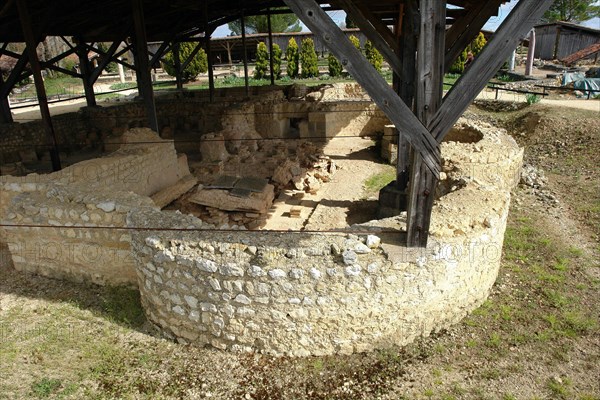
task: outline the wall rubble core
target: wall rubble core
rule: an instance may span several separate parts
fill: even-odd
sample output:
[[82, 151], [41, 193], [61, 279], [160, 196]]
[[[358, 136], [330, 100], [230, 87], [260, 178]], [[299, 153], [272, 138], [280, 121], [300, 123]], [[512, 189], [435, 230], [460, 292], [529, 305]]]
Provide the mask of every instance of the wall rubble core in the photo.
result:
[[[235, 351], [260, 351], [268, 354], [298, 356], [352, 353], [410, 343], [414, 339], [454, 324], [486, 299], [498, 273], [510, 198], [522, 161], [523, 152], [506, 132], [487, 125], [462, 119], [442, 147], [442, 176], [432, 216], [430, 245], [424, 249], [408, 249], [397, 244], [405, 223], [403, 216], [347, 227], [347, 232], [327, 233], [295, 232], [221, 231], [193, 216], [174, 211], [163, 211], [150, 199], [191, 177], [186, 160], [176, 154], [174, 141], [163, 140], [143, 129], [125, 133], [132, 141], [108, 157], [76, 164], [56, 174], [0, 178], [0, 217], [2, 224], [33, 225], [37, 227], [4, 227], [0, 233], [0, 243], [8, 244], [15, 268], [54, 277], [105, 283], [138, 285], [147, 318], [170, 337], [182, 342]], [[137, 177], [131, 182], [113, 176], [119, 170]], [[339, 127], [324, 136], [339, 134], [345, 129]], [[370, 118], [357, 119], [356, 124], [369, 124]], [[42, 228], [38, 225], [53, 225], [57, 228]], [[287, 127], [287, 123], [270, 125]]]

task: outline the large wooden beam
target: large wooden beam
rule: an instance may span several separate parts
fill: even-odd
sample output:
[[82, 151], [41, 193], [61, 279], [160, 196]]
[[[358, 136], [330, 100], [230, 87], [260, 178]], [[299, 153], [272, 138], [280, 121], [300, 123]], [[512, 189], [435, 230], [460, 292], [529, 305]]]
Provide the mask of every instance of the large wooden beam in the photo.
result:
[[143, 98], [149, 127], [156, 132], [159, 132], [158, 123], [155, 104], [147, 50], [147, 44], [144, 15], [143, 10], [142, 0], [132, 0], [132, 6], [135, 34], [134, 40], [135, 48], [134, 56], [135, 56], [138, 85], [139, 91]]
[[[418, 44], [416, 69], [417, 81], [415, 97], [415, 113], [421, 122], [426, 126], [442, 104], [443, 90], [446, 11], [446, 0], [420, 0], [420, 33], [418, 39]], [[434, 197], [438, 179], [426, 167], [420, 154], [414, 152], [411, 173], [407, 215], [407, 247], [426, 247], [428, 239]]]
[[240, 19], [241, 31], [242, 40], [243, 54], [244, 75], [245, 85], [245, 93], [246, 97], [249, 97], [249, 76], [248, 65], [247, 46], [246, 42], [245, 21], [245, 17], [243, 13]]
[[107, 67], [109, 63], [116, 60], [115, 53], [119, 46], [122, 41], [114, 41], [111, 45], [107, 51], [102, 57], [102, 59], [96, 68], [91, 72], [90, 77], [90, 82], [95, 83], [101, 74], [103, 70]]
[[433, 139], [429, 132], [383, 78], [354, 46], [340, 29], [314, 0], [283, 0], [312, 32], [322, 37], [325, 44], [329, 49], [342, 63], [358, 82], [369, 94], [373, 100], [399, 130], [405, 132], [414, 149], [422, 155], [425, 163], [435, 177], [439, 177], [440, 164], [439, 145]]
[[489, 1], [481, 1], [474, 4], [467, 14], [466, 14], [453, 23], [446, 36], [445, 72], [448, 72], [451, 66], [461, 53], [474, 39], [479, 33], [491, 16], [496, 14], [503, 0], [493, 0]]
[[37, 53], [37, 46], [39, 42], [36, 38], [34, 33], [27, 2], [26, 0], [16, 0], [16, 3], [23, 33], [26, 43], [29, 61], [33, 73], [40, 111], [44, 124], [53, 170], [57, 171], [61, 169], [61, 166], [57, 136], [54, 128], [49, 110], [45, 87], [41, 73], [41, 67]]
[[399, 56], [399, 50], [394, 36], [390, 30], [376, 17], [366, 10], [359, 7], [354, 1], [346, 0], [337, 0], [337, 2], [349, 16], [356, 25], [360, 28], [362, 33], [366, 36], [381, 53], [395, 73], [402, 78], [403, 74], [402, 62]]
[[77, 48], [77, 54], [79, 58], [79, 63], [86, 101], [88, 107], [96, 107], [96, 102], [94, 90], [94, 82], [92, 79], [92, 69], [88, 58], [88, 54], [87, 47], [80, 41], [78, 41]]
[[176, 85], [178, 90], [182, 90], [183, 88], [182, 72], [180, 54], [180, 43], [176, 40], [172, 45], [173, 52], [174, 66], [176, 77]]
[[442, 106], [429, 124], [430, 132], [440, 143], [458, 119], [495, 74], [516, 47], [520, 41], [540, 19], [552, 4], [553, 0], [520, 0], [496, 32], [490, 41], [476, 58], [469, 68], [456, 83], [446, 96]]

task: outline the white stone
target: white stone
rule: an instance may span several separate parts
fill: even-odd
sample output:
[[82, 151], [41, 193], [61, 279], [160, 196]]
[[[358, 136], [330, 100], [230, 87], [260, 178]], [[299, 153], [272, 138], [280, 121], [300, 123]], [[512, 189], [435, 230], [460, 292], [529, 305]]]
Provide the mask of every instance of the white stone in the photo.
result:
[[286, 272], [280, 269], [273, 269], [268, 272], [268, 275], [273, 279], [278, 279], [285, 278], [286, 276]]
[[301, 279], [303, 276], [304, 275], [304, 271], [300, 269], [292, 269], [289, 274], [291, 279]]
[[180, 296], [176, 294], [172, 294], [170, 297], [170, 300], [174, 303], [182, 306], [183, 302], [180, 297]]
[[219, 281], [218, 280], [213, 278], [209, 278], [208, 282], [212, 289], [216, 291], [220, 291], [221, 290], [221, 286]]
[[372, 263], [367, 266], [367, 271], [372, 274], [376, 273], [378, 270], [379, 269], [379, 265], [376, 263]]
[[196, 310], [192, 310], [190, 313], [189, 318], [193, 321], [198, 322], [200, 318], [200, 313]]
[[175, 261], [175, 258], [169, 249], [165, 249], [156, 253], [154, 257], [154, 260], [160, 263], [165, 262], [171, 262]]
[[374, 235], [368, 235], [366, 239], [366, 245], [371, 249], [379, 247], [381, 240], [378, 236]]
[[312, 278], [317, 280], [320, 279], [322, 274], [321, 273], [319, 270], [313, 267], [310, 271], [310, 274]]
[[237, 315], [238, 315], [243, 318], [250, 318], [254, 316], [255, 315], [255, 311], [253, 309], [246, 307], [241, 307], [236, 310]]
[[345, 250], [342, 255], [344, 263], [347, 265], [353, 265], [357, 260], [357, 255], [354, 251], [350, 250]]
[[301, 304], [301, 300], [298, 298], [289, 298], [288, 301], [288, 303], [296, 305]]
[[235, 312], [235, 311], [234, 307], [228, 304], [221, 308], [221, 312], [227, 316], [227, 317], [232, 318]]
[[345, 272], [346, 276], [351, 277], [359, 276], [361, 271], [361, 267], [358, 265], [353, 265], [345, 268]]
[[223, 275], [228, 276], [232, 276], [241, 277], [245, 274], [244, 273], [243, 269], [236, 264], [232, 263], [226, 263], [228, 264], [221, 265], [219, 268], [219, 272]]
[[188, 305], [192, 308], [197, 308], [198, 303], [198, 299], [192, 296], [186, 295], [184, 295], [184, 298]]
[[253, 277], [260, 277], [266, 275], [266, 274], [262, 268], [258, 266], [253, 265], [248, 268], [248, 274]]
[[111, 201], [107, 201], [109, 202], [101, 202], [97, 204], [96, 203], [96, 207], [108, 213], [114, 211], [116, 206], [115, 202]]
[[238, 303], [247, 305], [251, 304], [252, 301], [246, 296], [242, 294], [238, 294], [235, 298], [234, 301]]
[[336, 268], [328, 268], [327, 270], [327, 274], [332, 277], [337, 275], [338, 271]]
[[416, 263], [419, 268], [423, 268], [425, 265], [427, 261], [427, 258], [425, 256], [421, 256], [416, 259]]
[[217, 313], [217, 308], [214, 304], [206, 302], [202, 302], [204, 303], [201, 303], [201, 310], [204, 312]]
[[223, 329], [225, 324], [223, 319], [218, 317], [214, 319], [213, 324], [217, 326], [219, 329]]
[[356, 244], [354, 248], [355, 253], [360, 254], [366, 254], [371, 252], [371, 249], [366, 245], [360, 242]]
[[151, 247], [158, 248], [161, 244], [161, 240], [155, 237], [147, 237], [145, 240], [146, 245], [150, 246]]
[[213, 273], [217, 271], [217, 266], [215, 262], [210, 260], [200, 258], [196, 260], [196, 267], [203, 271], [211, 273]]
[[177, 314], [181, 315], [185, 315], [185, 310], [180, 306], [176, 306], [171, 310]]

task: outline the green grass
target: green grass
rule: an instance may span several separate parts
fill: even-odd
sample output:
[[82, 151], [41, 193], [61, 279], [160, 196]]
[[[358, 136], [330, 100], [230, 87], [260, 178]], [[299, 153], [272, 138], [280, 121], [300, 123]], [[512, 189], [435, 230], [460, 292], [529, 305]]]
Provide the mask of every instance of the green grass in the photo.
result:
[[383, 188], [396, 179], [396, 170], [393, 166], [388, 166], [383, 172], [373, 175], [366, 180], [363, 185], [366, 192], [370, 194], [379, 192]]

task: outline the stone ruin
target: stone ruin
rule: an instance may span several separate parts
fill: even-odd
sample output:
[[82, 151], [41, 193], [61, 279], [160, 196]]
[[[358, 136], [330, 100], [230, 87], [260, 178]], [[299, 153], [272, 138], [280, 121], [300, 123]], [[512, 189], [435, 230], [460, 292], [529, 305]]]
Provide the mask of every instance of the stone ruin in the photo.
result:
[[177, 123], [162, 129], [176, 138], [164, 139], [145, 128], [119, 129], [110, 125], [111, 135], [118, 135], [119, 148], [103, 157], [77, 163], [53, 174], [0, 177], [0, 250], [9, 254], [15, 269], [57, 278], [106, 284], [126, 284], [138, 287], [147, 318], [169, 337], [187, 343], [237, 351], [259, 351], [267, 354], [301, 356], [359, 352], [393, 345], [401, 345], [457, 322], [485, 300], [497, 277], [512, 188], [517, 184], [523, 153], [505, 131], [475, 121], [461, 120], [442, 145], [443, 171], [432, 216], [430, 243], [425, 249], [408, 249], [399, 242], [406, 225], [405, 215], [344, 227], [332, 232], [301, 231], [281, 232], [260, 231], [283, 190], [315, 194], [335, 176], [336, 162], [323, 153], [323, 143], [340, 134], [376, 135], [384, 130], [385, 120], [366, 99], [356, 95], [361, 112], [352, 119], [334, 110], [345, 109], [351, 102], [332, 103], [328, 96], [360, 92], [353, 86], [339, 86], [310, 93], [299, 102], [276, 91], [268, 101], [254, 100], [248, 104], [222, 103], [220, 128], [204, 133], [194, 152], [178, 153], [177, 147], [190, 148], [190, 143], [177, 141]]

